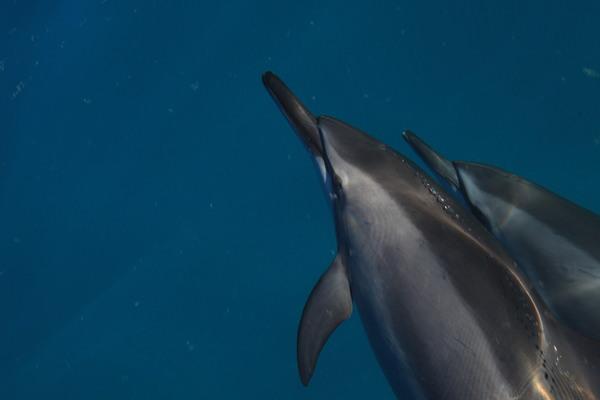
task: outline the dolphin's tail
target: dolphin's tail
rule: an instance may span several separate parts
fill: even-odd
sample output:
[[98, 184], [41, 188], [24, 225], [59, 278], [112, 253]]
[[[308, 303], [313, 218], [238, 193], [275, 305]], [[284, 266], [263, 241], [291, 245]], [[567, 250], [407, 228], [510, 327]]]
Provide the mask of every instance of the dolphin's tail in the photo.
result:
[[452, 162], [446, 159], [436, 152], [426, 143], [415, 134], [409, 130], [403, 131], [403, 137], [424, 161], [432, 169], [439, 175], [450, 183], [456, 189], [460, 187], [460, 184], [457, 172]]

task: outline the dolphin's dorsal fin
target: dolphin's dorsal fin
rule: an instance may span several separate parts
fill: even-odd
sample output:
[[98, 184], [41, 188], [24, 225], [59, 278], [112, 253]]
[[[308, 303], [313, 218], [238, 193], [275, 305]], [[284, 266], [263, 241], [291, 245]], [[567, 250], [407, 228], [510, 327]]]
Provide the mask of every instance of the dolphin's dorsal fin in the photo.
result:
[[343, 263], [342, 258], [339, 253], [328, 269], [321, 277], [312, 291], [305, 305], [298, 330], [297, 347], [297, 356], [298, 366], [302, 383], [306, 386], [312, 376], [320, 353], [330, 335], [344, 320], [348, 319], [352, 311], [352, 301], [346, 267]]
[[446, 159], [438, 153], [434, 151], [431, 147], [415, 134], [408, 130], [403, 132], [404, 138], [432, 170], [446, 180], [456, 189], [460, 188], [460, 184], [456, 169], [452, 162]]

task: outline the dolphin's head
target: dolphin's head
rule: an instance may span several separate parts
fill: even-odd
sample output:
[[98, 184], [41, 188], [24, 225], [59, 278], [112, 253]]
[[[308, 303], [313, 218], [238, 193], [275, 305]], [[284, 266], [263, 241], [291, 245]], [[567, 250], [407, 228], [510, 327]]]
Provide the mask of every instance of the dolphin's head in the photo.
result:
[[[296, 133], [313, 157], [319, 169], [327, 193], [332, 199], [339, 198], [345, 186], [349, 181], [348, 177], [353, 164], [360, 164], [363, 168], [389, 161], [389, 158], [395, 158], [394, 162], [401, 158], [406, 167], [405, 171], [409, 176], [414, 174], [414, 164], [372, 137], [341, 121], [329, 116], [314, 116], [293, 93], [280, 78], [271, 72], [265, 72], [262, 77], [263, 83], [274, 100]], [[397, 186], [402, 186], [402, 182], [396, 182]]]

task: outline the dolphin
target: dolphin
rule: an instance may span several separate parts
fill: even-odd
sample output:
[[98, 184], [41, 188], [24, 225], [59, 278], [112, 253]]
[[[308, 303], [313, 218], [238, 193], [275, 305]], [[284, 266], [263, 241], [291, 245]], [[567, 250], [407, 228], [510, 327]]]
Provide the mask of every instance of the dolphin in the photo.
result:
[[[311, 292], [303, 310], [297, 337], [297, 362], [302, 383], [307, 386], [314, 372], [320, 351], [336, 328], [348, 318], [356, 305], [371, 346], [388, 381], [398, 398], [464, 400], [600, 400], [600, 347], [597, 343], [562, 326], [526, 282], [510, 256], [477, 219], [413, 162], [367, 134], [335, 118], [313, 115], [276, 75], [267, 71], [263, 76], [263, 83], [313, 157], [320, 171], [335, 223], [337, 254]], [[407, 388], [412, 397], [406, 397]]]
[[540, 186], [523, 178], [493, 166], [468, 162], [451, 162], [436, 152], [415, 134], [407, 130], [404, 134], [405, 139], [431, 168], [438, 175], [462, 195], [474, 213], [502, 243], [523, 270], [537, 291], [557, 317], [576, 330], [588, 336], [600, 338], [600, 216], [563, 198]]

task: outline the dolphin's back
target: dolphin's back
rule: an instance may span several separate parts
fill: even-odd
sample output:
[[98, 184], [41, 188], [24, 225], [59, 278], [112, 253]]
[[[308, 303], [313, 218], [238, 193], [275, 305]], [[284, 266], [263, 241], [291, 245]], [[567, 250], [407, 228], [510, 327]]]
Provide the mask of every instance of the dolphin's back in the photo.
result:
[[412, 132], [406, 132], [404, 138], [435, 172], [455, 189], [460, 191], [474, 213], [502, 243], [526, 274], [534, 287], [557, 317], [579, 332], [600, 339], [600, 216], [523, 178], [494, 167], [477, 163], [448, 161]]
[[464, 193], [474, 210], [504, 244], [520, 264], [555, 314], [579, 331], [589, 336], [600, 337], [600, 217], [593, 213], [551, 192], [522, 178], [493, 167], [470, 163], [455, 163]]

